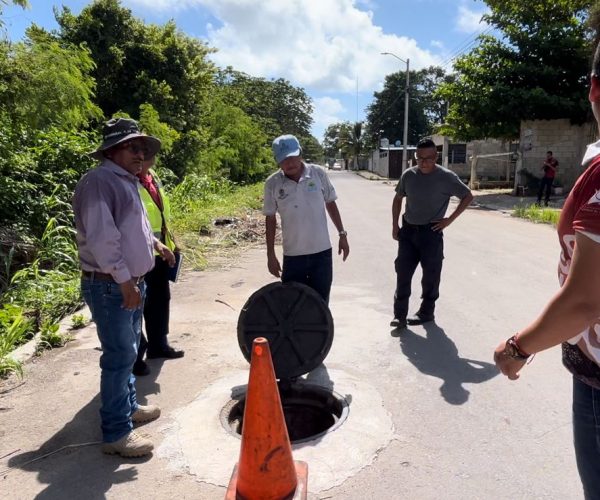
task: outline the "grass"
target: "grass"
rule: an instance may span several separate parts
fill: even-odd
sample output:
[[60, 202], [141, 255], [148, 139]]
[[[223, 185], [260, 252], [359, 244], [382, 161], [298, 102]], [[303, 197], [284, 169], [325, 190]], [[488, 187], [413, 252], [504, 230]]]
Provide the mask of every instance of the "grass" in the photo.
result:
[[75, 314], [71, 316], [71, 328], [75, 330], [75, 329], [79, 329], [83, 328], [87, 325], [87, 321], [84, 315], [82, 314]]
[[[33, 338], [36, 330], [40, 331], [40, 341], [37, 350], [38, 354], [47, 349], [64, 345], [72, 337], [60, 332], [58, 322], [64, 317], [74, 313], [81, 304], [79, 269], [72, 228], [67, 224], [60, 224], [56, 219], [51, 219], [42, 238], [38, 243], [37, 258], [28, 266], [17, 271], [5, 285], [0, 306], [0, 378], [14, 372], [22, 376], [22, 366], [9, 355], [15, 348]], [[225, 180], [213, 180], [204, 176], [190, 176], [171, 192], [172, 224], [176, 239], [185, 252], [184, 267], [200, 270], [217, 261], [227, 252], [238, 247], [250, 238], [247, 233], [260, 233], [249, 228], [247, 222], [262, 204], [263, 183], [246, 186], [236, 186]], [[214, 228], [213, 221], [218, 218], [229, 218], [242, 222], [223, 229]], [[72, 329], [85, 327], [85, 317], [75, 313], [71, 318]]]
[[192, 198], [186, 197], [182, 199], [174, 197], [172, 205], [172, 224], [179, 245], [183, 247], [185, 255], [185, 267], [197, 270], [206, 269], [212, 261], [228, 249], [236, 248], [245, 237], [235, 231], [216, 231], [213, 223], [214, 219], [227, 218], [236, 221], [242, 221], [247, 220], [252, 212], [259, 209], [262, 205], [263, 183], [233, 188], [219, 192], [206, 194], [201, 198]]
[[534, 204], [524, 207], [518, 207], [513, 211], [512, 216], [518, 217], [530, 220], [537, 223], [544, 223], [556, 226], [558, 223], [560, 216], [561, 210], [559, 209], [543, 207]]

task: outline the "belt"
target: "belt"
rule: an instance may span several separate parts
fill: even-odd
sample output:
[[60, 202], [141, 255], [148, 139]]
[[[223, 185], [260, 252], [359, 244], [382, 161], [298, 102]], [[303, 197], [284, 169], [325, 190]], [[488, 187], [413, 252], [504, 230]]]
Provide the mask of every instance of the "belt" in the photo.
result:
[[408, 223], [405, 219], [403, 219], [402, 224], [403, 227], [405, 227], [413, 229], [428, 229], [432, 227], [435, 223], [429, 223], [421, 225], [417, 225]]
[[[82, 276], [89, 279], [94, 280], [115, 282], [115, 281], [112, 275], [108, 273], [104, 273], [97, 271], [88, 271], [82, 270]], [[137, 284], [138, 284], [144, 281], [144, 275], [139, 277], [132, 277], [131, 279]]]

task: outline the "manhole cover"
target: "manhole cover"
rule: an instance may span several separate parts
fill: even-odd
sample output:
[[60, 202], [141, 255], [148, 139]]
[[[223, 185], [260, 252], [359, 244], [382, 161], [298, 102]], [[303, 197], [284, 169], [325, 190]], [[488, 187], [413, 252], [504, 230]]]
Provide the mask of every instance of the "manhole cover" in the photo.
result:
[[253, 339], [264, 336], [269, 342], [275, 372], [277, 379], [290, 379], [298, 377], [315, 369], [326, 357], [332, 344], [334, 328], [331, 313], [319, 294], [309, 287], [299, 283], [292, 282], [286, 283], [276, 282], [262, 287], [251, 296], [242, 309], [238, 322], [238, 342], [245, 359], [250, 362]]

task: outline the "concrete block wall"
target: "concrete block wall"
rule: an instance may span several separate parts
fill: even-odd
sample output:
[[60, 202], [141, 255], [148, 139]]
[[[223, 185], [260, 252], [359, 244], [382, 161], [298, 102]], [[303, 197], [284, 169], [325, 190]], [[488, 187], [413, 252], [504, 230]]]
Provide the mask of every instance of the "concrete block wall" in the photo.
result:
[[588, 144], [596, 141], [596, 128], [595, 123], [587, 123], [583, 125], [572, 125], [568, 119], [546, 120], [524, 121], [521, 124], [521, 149], [523, 153], [523, 167], [540, 178], [543, 173], [542, 166], [548, 150], [552, 151], [559, 163], [557, 178], [566, 189], [570, 189], [582, 171], [581, 160]]
[[[475, 155], [479, 155], [510, 152], [510, 142], [494, 139], [486, 139], [467, 142], [466, 147], [467, 163], [449, 163], [448, 168], [456, 173], [463, 179], [467, 180], [470, 178], [471, 170], [470, 158]], [[477, 166], [477, 174], [479, 179], [500, 180], [506, 179], [507, 170], [512, 173], [509, 158], [479, 158]], [[443, 136], [436, 135], [432, 137], [436, 145], [442, 145], [444, 140], [448, 140]], [[461, 142], [449, 140], [449, 144], [460, 143]]]

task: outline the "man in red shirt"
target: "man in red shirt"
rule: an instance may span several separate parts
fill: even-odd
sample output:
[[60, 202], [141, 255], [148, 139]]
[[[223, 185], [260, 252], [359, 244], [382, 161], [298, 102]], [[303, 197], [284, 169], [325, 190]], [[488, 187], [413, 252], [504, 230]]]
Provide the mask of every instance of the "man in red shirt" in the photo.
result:
[[537, 202], [539, 206], [545, 189], [545, 206], [548, 206], [552, 187], [558, 166], [558, 161], [553, 156], [552, 151], [547, 151], [547, 156], [542, 167], [544, 175], [541, 179]]

